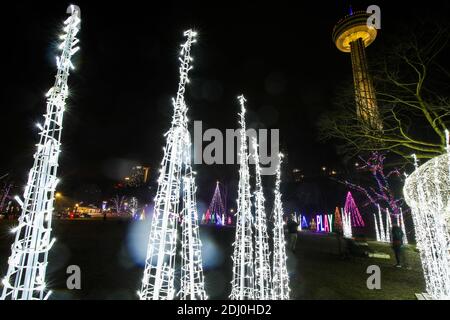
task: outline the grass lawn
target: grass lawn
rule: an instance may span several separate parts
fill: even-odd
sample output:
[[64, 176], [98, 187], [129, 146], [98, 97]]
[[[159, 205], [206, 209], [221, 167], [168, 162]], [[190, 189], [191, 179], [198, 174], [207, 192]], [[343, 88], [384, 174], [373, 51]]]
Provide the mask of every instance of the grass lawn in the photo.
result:
[[[52, 299], [137, 299], [136, 291], [140, 288], [148, 235], [148, 222], [135, 222], [115, 220], [82, 220], [76, 221], [54, 220], [54, 235], [57, 241], [49, 256], [48, 285], [54, 292]], [[337, 242], [333, 236], [308, 233], [300, 233], [296, 254], [288, 252], [288, 269], [291, 279], [292, 299], [415, 299], [415, 293], [424, 292], [424, 283], [418, 253], [408, 246], [407, 257], [412, 270], [394, 268], [393, 257], [389, 260], [351, 257], [343, 261], [337, 254]], [[211, 299], [227, 299], [230, 291], [230, 283], [232, 275], [231, 264], [232, 243], [234, 239], [234, 228], [201, 227], [201, 235], [204, 246], [203, 254], [207, 293]], [[0, 221], [0, 276], [6, 273], [8, 256], [13, 238], [9, 231], [12, 224], [6, 221]], [[82, 272], [82, 291], [70, 291], [66, 289], [66, 268], [70, 265], [79, 265]], [[366, 282], [369, 276], [366, 271], [369, 265], [377, 265], [381, 267], [382, 290], [374, 291], [367, 289]], [[392, 254], [390, 246], [369, 241], [370, 248], [375, 251]]]

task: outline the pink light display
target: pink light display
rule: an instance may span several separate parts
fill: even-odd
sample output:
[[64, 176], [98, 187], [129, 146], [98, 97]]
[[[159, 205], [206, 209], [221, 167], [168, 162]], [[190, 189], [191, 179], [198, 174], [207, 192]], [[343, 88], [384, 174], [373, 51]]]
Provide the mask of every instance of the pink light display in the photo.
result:
[[364, 227], [365, 223], [361, 215], [352, 195], [351, 192], [348, 192], [345, 204], [344, 211], [348, 214], [350, 215], [352, 227]]

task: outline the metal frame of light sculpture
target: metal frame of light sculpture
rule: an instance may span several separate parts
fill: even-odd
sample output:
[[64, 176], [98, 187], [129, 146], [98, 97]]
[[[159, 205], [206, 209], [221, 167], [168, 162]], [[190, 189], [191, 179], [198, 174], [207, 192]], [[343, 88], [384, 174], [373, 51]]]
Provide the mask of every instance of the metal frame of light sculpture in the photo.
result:
[[[196, 42], [196, 32], [189, 30], [183, 34], [187, 39], [185, 43], [181, 45], [180, 59], [180, 78], [177, 95], [173, 102], [174, 112], [171, 127], [166, 136], [166, 144], [159, 177], [153, 218], [150, 232], [146, 263], [141, 289], [138, 293], [141, 300], [171, 300], [175, 298], [175, 288], [174, 281], [175, 277], [178, 223], [181, 219], [183, 236], [182, 251], [182, 283], [179, 295], [182, 299], [203, 299], [207, 297], [204, 291], [203, 274], [201, 263], [201, 242], [199, 238], [195, 193], [196, 189], [190, 159], [191, 138], [188, 129], [187, 107], [184, 96], [186, 89], [186, 85], [189, 81], [188, 74], [193, 67], [189, 65], [193, 60], [190, 53], [192, 44]], [[182, 198], [184, 207], [180, 211], [180, 198]]]
[[63, 119], [67, 98], [69, 93], [68, 80], [70, 69], [74, 67], [70, 59], [80, 48], [76, 46], [79, 41], [76, 37], [81, 21], [79, 7], [71, 5], [66, 12], [71, 16], [65, 21], [64, 33], [60, 38], [62, 42], [59, 48], [63, 52], [57, 58], [57, 72], [55, 84], [47, 93], [47, 111], [44, 116], [45, 120], [44, 125], [37, 125], [40, 130], [40, 138], [34, 158], [34, 164], [30, 171], [23, 201], [18, 196], [16, 199], [22, 208], [19, 224], [13, 231], [16, 235], [11, 254], [8, 260], [9, 265], [6, 277], [2, 281], [4, 286], [1, 300], [47, 300], [52, 291], [45, 292], [47, 288], [46, 279], [46, 271], [48, 262], [48, 253], [56, 239], [51, 239], [51, 225], [54, 206], [55, 190], [59, 181], [57, 177], [57, 171], [59, 163], [59, 156], [61, 149], [61, 139]]
[[274, 210], [273, 215], [274, 219], [273, 236], [274, 247], [273, 252], [272, 296], [272, 300], [289, 300], [290, 298], [289, 278], [287, 268], [286, 242], [284, 232], [283, 207], [281, 190], [281, 167], [283, 155], [279, 154], [279, 161], [276, 172], [276, 178], [274, 196]]
[[414, 222], [417, 246], [419, 250], [423, 268], [427, 293], [434, 299], [450, 299], [450, 254], [449, 250], [450, 244], [449, 228], [450, 210], [450, 199], [448, 196], [450, 193], [450, 147], [448, 143], [448, 131], [447, 134], [447, 154], [435, 158], [420, 166], [416, 165], [416, 170], [406, 180], [404, 190], [405, 200], [412, 209], [412, 216]]
[[269, 238], [267, 228], [267, 218], [265, 206], [265, 199], [262, 184], [260, 160], [259, 155], [259, 147], [255, 138], [253, 141], [253, 156], [255, 164], [255, 174], [256, 186], [254, 195], [255, 211], [255, 291], [255, 300], [270, 300], [272, 292], [272, 279], [270, 261], [270, 257]]
[[252, 232], [253, 219], [251, 209], [250, 177], [249, 170], [249, 159], [245, 118], [246, 110], [245, 106], [246, 100], [243, 95], [238, 98], [241, 107], [240, 118], [240, 148], [239, 153], [240, 167], [239, 176], [240, 178], [237, 205], [238, 209], [236, 215], [237, 219], [236, 224], [236, 232], [233, 255], [233, 277], [231, 282], [232, 288], [230, 299], [235, 300], [255, 300], [254, 270], [253, 230]]

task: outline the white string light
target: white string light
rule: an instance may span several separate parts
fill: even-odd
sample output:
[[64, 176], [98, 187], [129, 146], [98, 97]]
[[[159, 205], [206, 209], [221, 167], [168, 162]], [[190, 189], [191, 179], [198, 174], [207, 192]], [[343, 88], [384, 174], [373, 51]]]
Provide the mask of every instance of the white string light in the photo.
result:
[[245, 115], [246, 111], [245, 106], [246, 100], [244, 96], [238, 97], [241, 108], [241, 113], [239, 113], [241, 130], [240, 131], [240, 146], [239, 155], [240, 163], [239, 178], [240, 176], [237, 206], [236, 236], [233, 244], [234, 250], [232, 259], [233, 261], [233, 267], [232, 290], [230, 295], [230, 299], [235, 300], [255, 300], [253, 241], [253, 233], [252, 231], [253, 219], [251, 211], [251, 202], [249, 164], [248, 166], [249, 157], [247, 143]]
[[343, 229], [343, 233], [344, 237], [350, 239], [353, 237], [352, 224], [351, 217], [351, 213], [349, 212], [347, 212], [343, 209], [341, 209], [342, 215]]
[[274, 211], [273, 213], [274, 219], [273, 238], [274, 244], [273, 271], [272, 292], [272, 300], [289, 300], [290, 296], [289, 279], [287, 268], [286, 241], [285, 242], [284, 228], [282, 196], [280, 189], [281, 187], [281, 167], [283, 155], [279, 153], [279, 162], [277, 167], [274, 197]]
[[44, 116], [45, 120], [44, 125], [38, 125], [40, 138], [34, 158], [34, 164], [29, 173], [27, 185], [24, 194], [24, 200], [17, 199], [22, 209], [18, 227], [13, 230], [16, 235], [11, 254], [8, 260], [9, 265], [6, 277], [2, 281], [4, 286], [1, 300], [46, 300], [51, 295], [51, 291], [47, 291], [46, 276], [48, 253], [56, 239], [51, 239], [51, 226], [54, 203], [55, 190], [58, 183], [57, 172], [61, 147], [61, 135], [66, 99], [68, 95], [68, 80], [72, 56], [75, 52], [74, 47], [78, 41], [76, 37], [79, 30], [80, 21], [80, 9], [76, 6], [70, 6], [67, 12], [71, 15], [65, 22], [63, 41], [60, 46], [62, 52], [58, 60], [56, 80], [54, 86], [47, 95], [47, 111]]
[[378, 205], [378, 216], [380, 235], [380, 242], [387, 242], [387, 239], [384, 225], [382, 212], [381, 209], [380, 205]]
[[376, 235], [376, 240], [377, 242], [381, 242], [381, 236], [379, 231], [378, 222], [375, 214], [373, 214], [374, 222], [375, 231]]
[[[427, 292], [433, 299], [450, 299], [450, 255], [449, 251], [450, 247], [449, 234], [450, 200], [449, 196], [450, 192], [450, 150], [447, 137], [447, 154], [434, 158], [416, 169], [406, 180], [404, 190], [405, 199], [407, 203], [411, 208], [415, 229], [417, 246], [420, 252]], [[417, 168], [417, 157], [415, 157], [415, 163]]]
[[[179, 293], [180, 299], [207, 299], [205, 294], [201, 252], [201, 242], [199, 238], [198, 218], [195, 195], [196, 191], [194, 174], [192, 170], [190, 153], [191, 140], [188, 128], [187, 108], [184, 97], [189, 72], [193, 68], [189, 65], [193, 59], [190, 54], [192, 44], [196, 42], [196, 32], [189, 30], [183, 34], [187, 39], [185, 43], [181, 45], [180, 60], [180, 78], [177, 95], [173, 101], [174, 113], [170, 130], [165, 136], [167, 140], [158, 181], [158, 186], [147, 254], [146, 264], [141, 289], [138, 293], [141, 300], [172, 300], [175, 296], [174, 282], [176, 263], [176, 253], [178, 241], [177, 235], [178, 223], [181, 219], [182, 234], [181, 273], [181, 288]], [[183, 200], [183, 206], [182, 211], [179, 204], [181, 196]]]
[[387, 243], [391, 243], [391, 236], [392, 224], [392, 220], [391, 215], [388, 209], [386, 209], [386, 229], [385, 240]]
[[407, 245], [408, 244], [409, 244], [407, 236], [405, 223], [404, 220], [404, 216], [402, 208], [400, 208], [400, 214], [398, 218], [398, 224], [401, 228], [403, 233], [403, 243]]
[[259, 147], [255, 138], [253, 140], [253, 144], [256, 179], [256, 190], [254, 194], [255, 204], [255, 286], [255, 300], [268, 300], [271, 298], [272, 288], [271, 286], [272, 282], [270, 262], [270, 258], [269, 239], [267, 229], [267, 217], [265, 207], [265, 199], [262, 186], [261, 171], [259, 154]]

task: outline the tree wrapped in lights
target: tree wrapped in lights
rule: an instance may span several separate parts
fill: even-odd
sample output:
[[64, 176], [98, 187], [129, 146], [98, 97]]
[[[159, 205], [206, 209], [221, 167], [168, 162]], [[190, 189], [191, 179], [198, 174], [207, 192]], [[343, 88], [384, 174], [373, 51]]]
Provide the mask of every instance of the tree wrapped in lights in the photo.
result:
[[233, 256], [233, 268], [232, 289], [230, 297], [233, 300], [251, 300], [255, 299], [254, 274], [254, 269], [253, 234], [252, 230], [253, 220], [251, 209], [250, 177], [249, 170], [249, 158], [247, 141], [245, 115], [246, 111], [245, 106], [246, 100], [243, 95], [238, 98], [241, 107], [240, 118], [240, 139], [239, 160], [240, 162], [238, 198], [237, 203], [238, 208], [236, 215], [237, 219], [236, 224], [236, 232], [235, 241], [233, 244], [234, 249]]
[[[182, 236], [181, 286], [179, 294], [181, 299], [206, 299], [203, 276], [201, 252], [201, 242], [199, 238], [198, 221], [195, 194], [196, 190], [194, 175], [192, 171], [190, 154], [191, 144], [191, 139], [188, 129], [187, 108], [184, 97], [186, 85], [189, 81], [188, 74], [192, 68], [190, 64], [193, 59], [190, 54], [192, 44], [196, 42], [196, 32], [189, 30], [184, 33], [187, 38], [185, 43], [181, 45], [180, 60], [180, 78], [177, 95], [173, 102], [174, 112], [171, 127], [166, 136], [166, 144], [159, 177], [153, 218], [150, 233], [145, 270], [139, 295], [141, 300], [170, 300], [175, 298], [174, 278], [175, 276], [178, 224], [181, 220]], [[181, 197], [183, 202], [180, 207]]]
[[283, 210], [281, 189], [281, 167], [283, 155], [279, 153], [279, 161], [276, 173], [276, 178], [274, 196], [274, 210], [273, 214], [274, 218], [273, 239], [274, 245], [273, 262], [272, 300], [289, 300], [290, 296], [289, 279], [287, 268], [286, 241], [285, 240], [284, 231]]
[[401, 180], [402, 175], [399, 170], [395, 168], [389, 171], [385, 171], [385, 165], [386, 155], [379, 152], [373, 152], [369, 158], [367, 159], [360, 157], [360, 161], [364, 164], [358, 167], [358, 171], [366, 171], [370, 173], [376, 186], [375, 187], [365, 188], [345, 180], [343, 183], [350, 188], [364, 195], [368, 201], [363, 203], [363, 207], [371, 204], [376, 207], [380, 205], [389, 209], [397, 217], [401, 212], [401, 207], [404, 202], [404, 198], [396, 198], [390, 184], [390, 181], [396, 178]]
[[255, 138], [253, 144], [255, 168], [256, 188], [254, 195], [255, 203], [255, 300], [269, 300], [271, 297], [272, 289], [271, 285], [272, 283], [270, 261], [269, 239], [267, 229], [267, 217], [265, 207], [265, 199], [262, 185], [260, 161], [258, 151], [259, 153], [259, 148]]
[[80, 23], [80, 11], [79, 7], [71, 5], [66, 12], [71, 15], [64, 23], [64, 33], [60, 38], [62, 42], [59, 48], [62, 52], [57, 59], [57, 72], [55, 84], [47, 93], [47, 111], [44, 117], [44, 125], [38, 124], [40, 138], [34, 158], [34, 163], [29, 173], [28, 181], [24, 193], [24, 199], [16, 198], [22, 208], [19, 224], [13, 231], [16, 235], [11, 254], [8, 261], [9, 266], [6, 276], [3, 280], [2, 300], [39, 300], [48, 299], [52, 291], [47, 292], [46, 275], [48, 253], [56, 239], [51, 239], [51, 225], [54, 206], [55, 190], [58, 183], [57, 172], [59, 160], [63, 119], [68, 93], [68, 80], [70, 69], [74, 67], [70, 59], [78, 51], [76, 35], [79, 31]]
[[[412, 209], [412, 213], [415, 229], [417, 246], [420, 252], [426, 285], [427, 293], [434, 299], [450, 299], [450, 256], [449, 247], [450, 243], [449, 230], [450, 204], [450, 145], [447, 148], [447, 154], [434, 158], [416, 169], [413, 174], [406, 179], [404, 190], [405, 200]], [[448, 144], [448, 131], [447, 133], [447, 146]]]
[[354, 227], [364, 227], [365, 225], [364, 221], [362, 218], [358, 208], [351, 193], [352, 192], [348, 192], [345, 204], [344, 211], [350, 215], [351, 221], [351, 225]]

